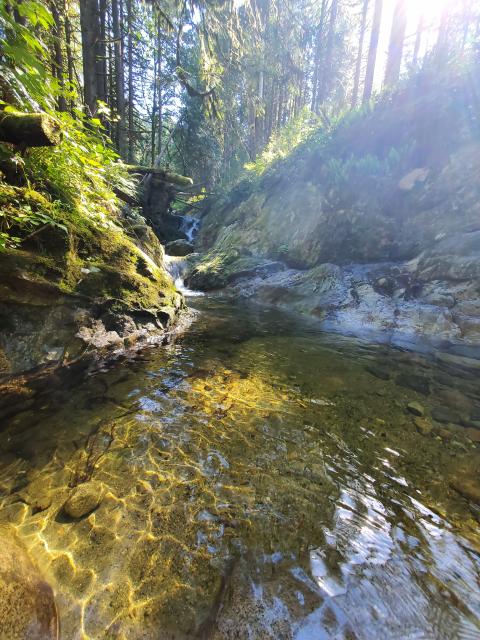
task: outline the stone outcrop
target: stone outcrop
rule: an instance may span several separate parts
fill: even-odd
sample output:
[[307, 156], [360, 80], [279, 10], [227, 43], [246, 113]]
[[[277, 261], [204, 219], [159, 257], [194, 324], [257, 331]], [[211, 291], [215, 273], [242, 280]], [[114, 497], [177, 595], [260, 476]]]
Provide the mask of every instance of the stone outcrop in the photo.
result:
[[[19, 373], [44, 365], [67, 365], [91, 354], [100, 356], [124, 350], [137, 343], [162, 341], [185, 303], [165, 268], [163, 247], [143, 218], [123, 216], [118, 218], [118, 224], [104, 229], [101, 225], [69, 230], [47, 226], [22, 243], [21, 248], [7, 250], [0, 254], [0, 377]], [[22, 189], [16, 189], [16, 198], [22, 197]]]
[[[241, 296], [317, 317], [326, 329], [367, 336], [397, 344], [412, 344], [426, 339], [441, 345], [480, 351], [480, 144], [469, 120], [457, 104], [456, 112], [444, 104], [441, 111], [432, 101], [409, 110], [398, 97], [392, 103], [364, 118], [370, 136], [362, 141], [362, 119], [340, 128], [323, 147], [311, 144], [297, 150], [290, 159], [275, 166], [255, 182], [242, 182], [229, 193], [207, 204], [196, 248], [205, 253], [187, 277], [189, 287], [209, 290], [227, 288], [236, 297]], [[413, 150], [387, 146], [407, 140], [409, 129], [417, 133]], [[415, 113], [419, 113], [425, 129], [421, 137]], [[439, 129], [448, 130], [448, 135], [438, 137]]]

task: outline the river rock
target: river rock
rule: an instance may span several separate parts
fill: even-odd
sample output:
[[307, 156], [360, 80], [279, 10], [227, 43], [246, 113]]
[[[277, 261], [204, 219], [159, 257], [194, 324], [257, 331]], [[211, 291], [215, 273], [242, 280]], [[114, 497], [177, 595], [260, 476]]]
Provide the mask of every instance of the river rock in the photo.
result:
[[194, 252], [194, 246], [186, 240], [182, 239], [178, 239], [170, 242], [165, 246], [166, 252], [168, 255], [175, 256], [185, 256], [189, 255]]
[[447, 407], [440, 406], [442, 407], [436, 407], [432, 410], [431, 414], [434, 419], [438, 422], [445, 424], [452, 423], [458, 424], [461, 422], [461, 418], [459, 414], [455, 411]]
[[397, 376], [396, 383], [401, 386], [415, 391], [424, 395], [428, 395], [430, 392], [430, 382], [426, 377], [413, 374], [401, 374]]
[[419, 403], [415, 401], [414, 402], [410, 402], [407, 406], [407, 410], [411, 413], [416, 416], [421, 417], [424, 415], [425, 411], [423, 406]]
[[474, 454], [464, 461], [460, 469], [457, 469], [454, 475], [450, 478], [449, 483], [452, 488], [469, 500], [480, 505], [480, 485], [478, 477], [478, 471], [480, 464], [480, 458], [478, 454]]
[[464, 431], [466, 436], [474, 442], [476, 443], [480, 443], [480, 428], [476, 428], [470, 427], [471, 428], [466, 428]]
[[454, 389], [445, 389], [439, 392], [438, 392], [437, 396], [442, 404], [460, 412], [464, 412], [469, 414], [473, 408], [473, 402], [469, 398], [459, 391]]
[[414, 423], [417, 429], [417, 431], [423, 435], [428, 435], [431, 433], [432, 429], [432, 425], [429, 420], [419, 416], [414, 417]]
[[51, 587], [43, 578], [30, 559], [26, 551], [21, 544], [8, 530], [0, 528], [0, 638], [7, 640], [55, 640], [59, 638], [58, 617], [53, 591]]
[[64, 512], [69, 516], [77, 519], [86, 516], [99, 506], [105, 493], [105, 488], [101, 483], [94, 481], [90, 481], [79, 485], [75, 488], [65, 503], [63, 507]]
[[390, 373], [386, 370], [378, 366], [374, 365], [367, 365], [365, 368], [369, 373], [375, 377], [376, 377], [383, 380], [389, 380], [391, 377]]

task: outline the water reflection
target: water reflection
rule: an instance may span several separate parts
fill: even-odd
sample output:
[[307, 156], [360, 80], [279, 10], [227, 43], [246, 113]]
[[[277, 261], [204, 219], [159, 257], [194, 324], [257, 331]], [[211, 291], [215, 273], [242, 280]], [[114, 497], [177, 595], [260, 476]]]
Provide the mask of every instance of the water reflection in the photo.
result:
[[[0, 456], [1, 521], [10, 522], [56, 591], [64, 638], [195, 638], [309, 639], [480, 638], [479, 509], [467, 498], [478, 486], [478, 449], [463, 425], [453, 425], [451, 430], [432, 420], [432, 431], [420, 432], [407, 404], [420, 403], [426, 420], [446, 388], [455, 388], [467, 398], [468, 420], [473, 420], [480, 401], [479, 380], [470, 376], [453, 376], [432, 357], [416, 357], [344, 338], [318, 335], [313, 325], [299, 326], [296, 319], [255, 308], [234, 308], [220, 302], [202, 301], [202, 311], [192, 332], [176, 345], [145, 353], [138, 359], [86, 380], [83, 384], [16, 416], [3, 434]], [[106, 490], [99, 506], [81, 519], [67, 517], [62, 507], [76, 485], [100, 482]]]

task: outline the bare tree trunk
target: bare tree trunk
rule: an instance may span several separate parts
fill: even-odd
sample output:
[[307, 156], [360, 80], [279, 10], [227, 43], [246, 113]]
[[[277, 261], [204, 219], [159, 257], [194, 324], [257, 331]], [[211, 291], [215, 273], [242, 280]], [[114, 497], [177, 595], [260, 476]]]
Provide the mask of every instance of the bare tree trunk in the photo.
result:
[[132, 0], [127, 0], [127, 11], [128, 55], [128, 161], [133, 164], [134, 160], [134, 140], [133, 105], [134, 98], [133, 83], [133, 13]]
[[314, 70], [312, 82], [312, 93], [311, 110], [315, 113], [317, 110], [317, 98], [319, 86], [321, 82], [320, 76], [321, 72], [322, 46], [323, 43], [322, 38], [327, 6], [327, 0], [322, 0], [321, 10], [319, 23], [317, 28], [314, 63]]
[[[74, 68], [74, 61], [72, 47], [72, 33], [70, 19], [68, 13], [68, 6], [66, 0], [64, 0], [63, 7], [66, 51], [67, 57], [67, 67], [69, 91], [72, 91], [74, 84], [74, 77], [75, 73]], [[74, 106], [74, 101], [71, 97], [69, 105], [70, 112], [73, 113]]]
[[374, 14], [373, 19], [368, 56], [365, 81], [363, 100], [364, 103], [369, 101], [372, 94], [375, 71], [377, 58], [379, 37], [380, 33], [381, 23], [383, 8], [383, 0], [375, 0]]
[[401, 67], [407, 20], [405, 0], [397, 0], [395, 7], [392, 25], [389, 47], [387, 64], [384, 83], [387, 87], [395, 85], [398, 81], [400, 76]]
[[98, 90], [96, 72], [96, 60], [97, 42], [99, 34], [98, 23], [98, 7], [97, 0], [80, 0], [80, 15], [84, 85], [84, 102], [91, 116], [94, 114], [97, 108]]
[[320, 105], [325, 101], [328, 96], [331, 76], [330, 75], [332, 67], [335, 32], [338, 10], [338, 0], [332, 0], [326, 49], [325, 61], [322, 76], [322, 80], [319, 92], [319, 96], [318, 104]]
[[59, 11], [57, 6], [55, 0], [52, 0], [51, 5], [52, 16], [54, 21], [53, 33], [54, 63], [55, 77], [57, 78], [59, 85], [60, 93], [57, 99], [58, 109], [61, 111], [66, 111], [67, 107], [65, 95], [64, 66], [62, 44], [62, 24]]
[[97, 79], [98, 95], [99, 99], [106, 103], [107, 101], [107, 66], [106, 43], [106, 19], [107, 7], [106, 0], [99, 0], [99, 36], [97, 42], [97, 63], [96, 67], [97, 71]]
[[446, 62], [448, 58], [448, 46], [449, 14], [449, 6], [446, 4], [442, 12], [440, 22], [439, 28], [438, 39], [436, 45], [436, 52], [435, 52], [439, 62], [440, 63]]
[[[106, 25], [108, 37], [107, 40], [107, 46], [108, 58], [107, 62], [108, 82], [108, 106], [113, 114], [116, 110], [115, 81], [115, 56], [112, 21], [111, 6], [110, 2], [110, 6], [107, 10], [107, 21]], [[115, 123], [111, 122], [110, 125], [110, 134], [115, 143], [115, 146], [118, 150], [117, 128]]]
[[112, 0], [112, 25], [114, 42], [115, 58], [115, 81], [116, 109], [119, 118], [116, 127], [117, 150], [120, 156], [125, 159], [126, 155], [125, 142], [125, 98], [124, 75], [123, 46], [123, 36], [120, 19], [120, 4], [121, 0]]
[[156, 56], [154, 60], [153, 77], [153, 93], [152, 100], [151, 123], [150, 140], [151, 150], [150, 148], [151, 163], [152, 167], [154, 165], [156, 153], [156, 138], [157, 116], [158, 105], [157, 104], [157, 92], [158, 76], [157, 61]]
[[366, 24], [369, 5], [369, 0], [364, 0], [363, 5], [359, 36], [359, 45], [356, 64], [354, 80], [354, 84], [351, 107], [355, 108], [357, 103], [359, 91], [361, 69], [362, 65], [363, 53], [364, 40], [366, 28]]
[[[255, 119], [254, 123], [255, 139], [255, 154], [257, 154], [261, 149], [263, 145], [264, 119], [263, 105], [264, 101], [264, 73], [262, 69], [258, 73], [257, 103], [255, 109]], [[262, 112], [260, 114], [259, 112], [261, 108]]]
[[157, 28], [157, 91], [158, 113], [158, 126], [157, 149], [157, 155], [161, 158], [162, 150], [163, 117], [163, 103], [162, 80], [162, 61], [163, 57], [162, 36], [161, 26], [159, 17]]
[[414, 49], [412, 62], [414, 67], [418, 65], [419, 55], [421, 44], [421, 42], [425, 26], [425, 16], [422, 12], [419, 21], [415, 40]]

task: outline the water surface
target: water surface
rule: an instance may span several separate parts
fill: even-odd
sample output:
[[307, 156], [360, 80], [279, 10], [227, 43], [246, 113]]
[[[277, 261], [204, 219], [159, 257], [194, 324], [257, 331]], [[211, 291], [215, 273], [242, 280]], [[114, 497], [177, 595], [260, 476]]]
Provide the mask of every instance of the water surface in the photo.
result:
[[[479, 376], [462, 365], [454, 369], [436, 354], [423, 356], [317, 332], [314, 326], [279, 312], [197, 298], [198, 314], [190, 332], [170, 347], [147, 350], [62, 392], [56, 391], [13, 419], [2, 434], [0, 454], [0, 522], [10, 522], [56, 592], [63, 639], [164, 639], [171, 638], [341, 640], [480, 638], [480, 509], [474, 502], [480, 491], [478, 445], [472, 441], [480, 403]], [[76, 484], [92, 480], [105, 484], [106, 494], [97, 510], [78, 521], [67, 517], [61, 507]], [[438, 423], [430, 418], [431, 410], [451, 410], [460, 424]], [[406, 405], [416, 401], [425, 413], [424, 422], [415, 418]]]

